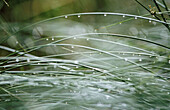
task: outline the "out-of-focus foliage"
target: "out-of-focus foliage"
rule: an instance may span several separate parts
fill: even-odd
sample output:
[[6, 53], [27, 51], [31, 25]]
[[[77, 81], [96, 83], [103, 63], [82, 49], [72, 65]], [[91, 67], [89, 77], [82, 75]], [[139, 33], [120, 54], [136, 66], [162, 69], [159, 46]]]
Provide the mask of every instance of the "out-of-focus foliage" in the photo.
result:
[[[170, 82], [169, 84], [170, 72], [170, 33], [167, 26], [170, 22], [169, 11], [165, 8], [170, 6], [170, 1], [166, 0], [158, 0], [156, 1], [162, 12], [157, 9], [154, 0], [139, 0], [141, 5], [134, 0], [7, 0], [5, 1], [1, 0], [0, 3], [0, 88], [0, 110], [47, 110], [120, 110], [124, 109], [129, 110], [144, 109], [157, 110], [170, 108]], [[161, 19], [158, 19], [150, 14], [142, 5], [147, 8], [151, 11], [155, 11], [155, 15]]]

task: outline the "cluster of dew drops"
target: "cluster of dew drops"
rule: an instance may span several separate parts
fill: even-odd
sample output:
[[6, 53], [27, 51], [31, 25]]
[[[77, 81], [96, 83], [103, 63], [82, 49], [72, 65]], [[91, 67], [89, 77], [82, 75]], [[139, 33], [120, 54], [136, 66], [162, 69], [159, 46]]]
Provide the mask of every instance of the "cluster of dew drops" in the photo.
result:
[[[124, 58], [124, 61], [131, 61], [127, 58]], [[140, 57], [139, 62], [142, 62], [144, 60], [141, 58]], [[56, 39], [53, 37], [50, 39], [53, 41]], [[19, 62], [19, 58], [16, 58], [16, 62]], [[136, 17], [135, 15], [134, 19], [138, 19], [137, 15]], [[69, 16], [65, 16], [63, 17], [67, 19], [68, 17]], [[88, 38], [85, 40], [89, 41], [91, 39]], [[27, 62], [30, 62], [30, 60], [28, 57]], [[127, 16], [125, 15], [121, 16], [124, 18]], [[108, 14], [104, 14], [104, 17], [108, 16], [106, 15]], [[78, 18], [82, 17], [80, 16], [82, 15], [78, 15]], [[49, 38], [46, 38], [47, 41], [49, 41]], [[17, 44], [20, 42], [16, 41], [16, 45]], [[170, 60], [168, 60], [169, 65], [170, 64]], [[152, 21], [150, 20], [149, 20], [150, 24]], [[75, 36], [73, 39], [77, 39]], [[74, 46], [71, 46], [71, 48], [74, 48]], [[151, 55], [150, 57], [155, 57]], [[99, 52], [100, 54], [103, 52]], [[132, 54], [133, 56], [136, 54]], [[140, 53], [139, 56], [141, 56]], [[156, 61], [152, 62], [155, 63], [155, 62]], [[121, 21], [120, 24], [122, 23]], [[54, 46], [56, 46], [55, 44]], [[40, 64], [39, 62], [38, 64]], [[118, 68], [117, 66], [116, 68]], [[153, 23], [154, 23], [155, 22], [153, 22]], [[95, 29], [95, 31], [96, 31], [96, 30]], [[124, 56], [124, 53], [123, 54]], [[91, 54], [90, 55], [91, 57]], [[54, 65], [54, 67], [55, 67], [55, 66]], [[76, 67], [77, 67], [77, 66], [76, 65]]]

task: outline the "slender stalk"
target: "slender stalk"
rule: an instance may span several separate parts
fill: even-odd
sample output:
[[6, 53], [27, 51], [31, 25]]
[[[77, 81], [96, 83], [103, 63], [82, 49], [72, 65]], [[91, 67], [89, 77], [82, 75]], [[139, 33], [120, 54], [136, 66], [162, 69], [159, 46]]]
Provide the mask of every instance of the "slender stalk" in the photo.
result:
[[[165, 1], [163, 0], [162, 1], [165, 7], [166, 11], [170, 11], [169, 10], [167, 6]], [[169, 18], [170, 17], [170, 13], [168, 13]]]
[[5, 1], [7, 0], [3, 0], [5, 4], [9, 7], [9, 4]]
[[[154, 15], [155, 18], [161, 21], [161, 19], [155, 15], [157, 14], [156, 13], [152, 14], [154, 13], [151, 13], [149, 9], [148, 9], [141, 3], [137, 0], [135, 0], [136, 2], [144, 8], [152, 15]], [[168, 24], [165, 24], [161, 23], [165, 26], [165, 28], [166, 26], [170, 33], [170, 29]], [[167, 20], [163, 21], [165, 22]], [[156, 2], [156, 1], [155, 0], [155, 2]], [[158, 5], [158, 4], [157, 3], [157, 5]], [[166, 23], [167, 23], [168, 22], [166, 22]]]
[[[157, 0], [153, 0], [159, 12], [162, 12], [159, 6], [156, 1]], [[161, 16], [164, 22], [167, 22], [163, 14], [161, 14]], [[170, 32], [170, 30], [169, 25], [167, 23], [166, 26]]]

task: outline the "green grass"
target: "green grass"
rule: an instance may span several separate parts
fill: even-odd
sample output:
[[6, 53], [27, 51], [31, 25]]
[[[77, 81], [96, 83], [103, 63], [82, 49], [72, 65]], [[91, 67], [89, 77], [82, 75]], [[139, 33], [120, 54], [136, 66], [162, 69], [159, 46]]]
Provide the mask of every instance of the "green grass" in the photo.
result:
[[[66, 14], [41, 20], [37, 22], [29, 21], [32, 23], [25, 24], [21, 22], [13, 23], [6, 21], [1, 16], [1, 21], [0, 56], [0, 110], [28, 110], [32, 109], [35, 110], [47, 110], [45, 109], [54, 110], [120, 110], [124, 109], [133, 110], [139, 109], [160, 110], [167, 110], [170, 108], [169, 104], [170, 100], [170, 85], [169, 81], [170, 49], [169, 40], [170, 34], [168, 30], [169, 22], [168, 11], [165, 5], [166, 1], [160, 2], [157, 1], [158, 5], [162, 6], [162, 12], [157, 13], [157, 15], [160, 19], [150, 16], [150, 13], [145, 13], [140, 15], [114, 12], [87, 12]], [[146, 10], [141, 7], [138, 11], [142, 10], [141, 13]], [[34, 18], [38, 19], [39, 15]], [[146, 3], [142, 3], [144, 7]], [[162, 20], [166, 17], [166, 21]], [[163, 13], [164, 18], [161, 18]]]

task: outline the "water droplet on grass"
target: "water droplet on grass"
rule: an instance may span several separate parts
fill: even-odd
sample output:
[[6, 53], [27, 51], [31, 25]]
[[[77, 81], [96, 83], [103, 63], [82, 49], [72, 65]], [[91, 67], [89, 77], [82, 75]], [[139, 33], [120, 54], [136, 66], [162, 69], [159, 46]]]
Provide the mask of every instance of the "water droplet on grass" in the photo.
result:
[[66, 15], [65, 18], [68, 18]]
[[84, 75], [85, 74], [81, 72], [77, 73], [80, 75]]
[[139, 59], [139, 61], [142, 61], [142, 59]]
[[30, 62], [30, 59], [27, 59], [27, 62]]
[[136, 16], [135, 19], [138, 19]]
[[74, 61], [75, 65], [76, 64], [80, 63], [78, 61]]
[[54, 38], [51, 39], [54, 40]]
[[149, 24], [150, 23], [153, 21], [149, 20]]
[[10, 100], [11, 99], [6, 99], [5, 102], [9, 102]]
[[103, 91], [103, 90], [99, 88], [98, 90], [99, 92]]
[[105, 95], [106, 99], [109, 99], [111, 97], [109, 95]]
[[20, 59], [16, 58], [16, 62], [19, 62], [19, 60]]
[[50, 39], [47, 38], [46, 40], [48, 41]]
[[128, 59], [126, 58], [123, 60], [128, 61]]
[[71, 48], [74, 48], [74, 46], [71, 46]]
[[108, 73], [108, 71], [106, 70], [104, 70], [103, 73]]
[[122, 16], [125, 17], [125, 15]]
[[104, 16], [107, 16], [107, 14], [104, 14]]
[[79, 18], [82, 16], [78, 15], [78, 19]]

